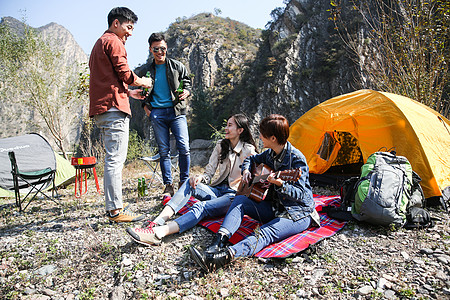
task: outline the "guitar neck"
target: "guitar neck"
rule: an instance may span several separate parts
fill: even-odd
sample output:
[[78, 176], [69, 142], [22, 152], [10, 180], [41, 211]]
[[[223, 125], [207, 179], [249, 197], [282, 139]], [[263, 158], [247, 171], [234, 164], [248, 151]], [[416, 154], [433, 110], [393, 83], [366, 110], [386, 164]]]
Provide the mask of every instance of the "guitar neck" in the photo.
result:
[[[268, 189], [271, 184], [267, 184], [267, 179], [270, 174], [275, 174], [275, 178], [279, 178], [285, 181], [295, 181], [300, 178], [301, 170], [299, 169], [287, 170], [275, 172], [270, 168], [267, 165], [261, 164], [256, 167], [256, 170], [252, 171], [253, 178], [250, 182], [246, 182], [242, 181], [241, 182], [235, 195], [244, 195], [257, 202], [263, 201], [267, 195]], [[266, 174], [263, 174], [265, 170]], [[255, 175], [257, 174], [261, 174], [263, 175]]]
[[[296, 170], [290, 170], [280, 171], [276, 172], [276, 174], [275, 178], [278, 178], [287, 181], [294, 181], [299, 179], [300, 171], [299, 169], [294, 169]], [[267, 177], [271, 174], [265, 174], [263, 175], [255, 176], [252, 182], [253, 183], [255, 183], [267, 180]]]

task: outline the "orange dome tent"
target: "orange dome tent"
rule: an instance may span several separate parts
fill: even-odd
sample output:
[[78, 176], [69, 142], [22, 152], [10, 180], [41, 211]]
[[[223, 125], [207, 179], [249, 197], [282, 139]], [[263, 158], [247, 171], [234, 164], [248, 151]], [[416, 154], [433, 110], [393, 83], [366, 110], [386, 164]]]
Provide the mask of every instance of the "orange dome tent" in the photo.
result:
[[444, 189], [450, 186], [450, 122], [434, 110], [414, 100], [395, 94], [370, 90], [361, 90], [332, 98], [314, 107], [304, 114], [291, 126], [289, 141], [305, 155], [308, 161], [311, 173], [322, 174], [333, 166], [355, 163], [359, 161], [366, 161], [369, 155], [385, 147], [386, 149], [395, 148], [397, 154], [408, 158], [414, 170], [422, 179], [421, 184], [426, 197], [441, 196]]

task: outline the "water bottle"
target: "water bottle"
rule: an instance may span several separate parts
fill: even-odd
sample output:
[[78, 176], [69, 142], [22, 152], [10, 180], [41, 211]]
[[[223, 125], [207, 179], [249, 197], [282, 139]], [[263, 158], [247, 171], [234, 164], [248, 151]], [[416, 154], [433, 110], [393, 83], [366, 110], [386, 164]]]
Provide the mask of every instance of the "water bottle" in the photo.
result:
[[138, 178], [138, 197], [141, 197], [142, 195], [142, 182], [141, 178]]
[[176, 93], [177, 99], [179, 99], [179, 95], [183, 92], [183, 80], [181, 80], [179, 85], [177, 89], [176, 88]]
[[142, 196], [148, 196], [148, 192], [145, 180], [145, 177], [143, 177], [141, 183], [142, 181]]

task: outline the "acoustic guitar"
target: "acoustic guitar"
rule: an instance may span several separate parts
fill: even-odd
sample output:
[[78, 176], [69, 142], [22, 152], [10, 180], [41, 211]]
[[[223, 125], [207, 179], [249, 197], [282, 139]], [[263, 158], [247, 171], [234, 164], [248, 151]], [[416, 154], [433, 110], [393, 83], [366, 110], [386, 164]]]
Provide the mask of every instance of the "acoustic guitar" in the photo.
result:
[[264, 164], [260, 164], [252, 171], [252, 178], [250, 182], [246, 183], [242, 180], [235, 195], [244, 195], [253, 200], [257, 202], [263, 201], [266, 197], [271, 184], [266, 179], [270, 174], [275, 173], [275, 178], [279, 178], [285, 181], [295, 181], [299, 179], [301, 175], [301, 170], [299, 169], [287, 170], [274, 172], [271, 168]]

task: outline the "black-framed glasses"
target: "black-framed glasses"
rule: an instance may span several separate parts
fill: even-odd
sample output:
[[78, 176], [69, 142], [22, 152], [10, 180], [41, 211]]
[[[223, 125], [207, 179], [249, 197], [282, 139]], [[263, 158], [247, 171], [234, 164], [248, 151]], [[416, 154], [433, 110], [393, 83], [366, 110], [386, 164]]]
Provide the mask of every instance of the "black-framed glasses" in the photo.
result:
[[152, 51], [157, 53], [158, 52], [161, 50], [162, 52], [166, 52], [167, 50], [167, 48], [163, 47], [152, 47], [151, 49]]

